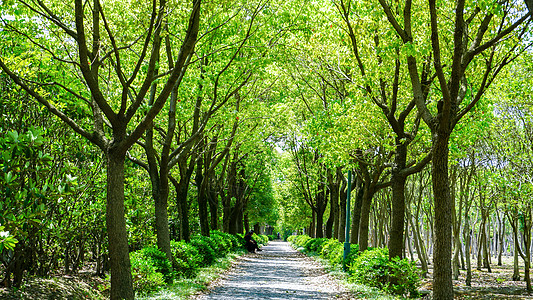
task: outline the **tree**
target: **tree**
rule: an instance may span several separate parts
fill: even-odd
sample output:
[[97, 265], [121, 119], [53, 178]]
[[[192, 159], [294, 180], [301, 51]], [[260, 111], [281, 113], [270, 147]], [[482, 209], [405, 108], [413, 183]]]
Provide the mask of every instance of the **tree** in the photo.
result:
[[[501, 69], [516, 57], [520, 49], [520, 39], [524, 35], [529, 15], [512, 1], [491, 4], [485, 7], [462, 0], [443, 3], [437, 8], [436, 1], [428, 0], [429, 9], [413, 10], [412, 1], [407, 0], [394, 8], [384, 0], [378, 0], [387, 19], [406, 49], [406, 56], [413, 96], [420, 115], [432, 132], [432, 181], [434, 197], [435, 224], [434, 283], [434, 298], [439, 299], [453, 299], [451, 263], [451, 235], [452, 205], [448, 174], [448, 157], [450, 136], [458, 122], [474, 107]], [[433, 67], [437, 76], [439, 92], [436, 110], [431, 110], [430, 102], [426, 101], [424, 94], [427, 84], [420, 74], [419, 65], [431, 56], [433, 61]], [[430, 32], [425, 32], [419, 25], [423, 19], [430, 22]], [[422, 44], [423, 39], [431, 40], [431, 47]], [[448, 17], [439, 19], [439, 14]], [[419, 57], [420, 51], [426, 54]]]
[[[108, 234], [111, 271], [111, 299], [134, 299], [128, 249], [128, 238], [124, 213], [124, 161], [128, 150], [142, 135], [162, 108], [180, 76], [185, 70], [185, 63], [195, 46], [199, 26], [201, 0], [194, 1], [190, 7], [185, 33], [173, 68], [164, 73], [165, 84], [150, 107], [145, 99], [154, 80], [161, 80], [155, 73], [160, 52], [163, 24], [167, 21], [169, 9], [165, 0], [153, 1], [147, 7], [119, 3], [116, 8], [112, 3], [102, 4], [96, 0], [87, 5], [80, 0], [75, 0], [73, 10], [67, 5], [39, 1], [34, 3], [21, 2], [2, 11], [2, 15], [20, 14], [22, 8], [24, 15], [12, 21], [4, 20], [4, 27], [18, 39], [27, 40], [37, 53], [47, 58], [51, 63], [80, 76], [72, 76], [66, 80], [59, 74], [49, 73], [50, 77], [44, 76], [35, 80], [20, 70], [22, 66], [7, 62], [19, 61], [18, 53], [13, 54], [4, 44], [0, 61], [0, 67], [11, 79], [51, 112], [72, 128], [72, 130], [100, 148], [106, 157], [107, 185], [106, 225]], [[77, 104], [92, 112], [92, 129], [89, 129], [72, 115], [61, 109], [60, 103], [77, 99]], [[126, 29], [117, 16], [129, 10], [139, 12], [139, 16], [147, 17], [137, 25], [133, 20]], [[39, 19], [42, 23], [40, 30], [29, 32], [21, 26], [25, 17]], [[52, 88], [60, 89], [62, 93], [46, 93]], [[120, 37], [115, 33], [117, 26], [124, 34]], [[64, 39], [71, 42], [65, 45], [59, 42]], [[34, 65], [26, 65], [36, 72]], [[66, 55], [61, 47], [66, 47]], [[106, 89], [110, 84], [112, 89]]]

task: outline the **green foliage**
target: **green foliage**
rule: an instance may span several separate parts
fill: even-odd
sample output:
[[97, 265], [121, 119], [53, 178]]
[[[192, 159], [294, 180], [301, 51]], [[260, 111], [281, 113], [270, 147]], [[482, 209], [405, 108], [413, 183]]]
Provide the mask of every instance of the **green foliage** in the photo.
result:
[[307, 242], [312, 238], [306, 235], [293, 235], [289, 237], [288, 236], [287, 241], [293, 244], [298, 247], [304, 247]]
[[222, 239], [222, 243], [227, 246], [226, 248], [222, 250], [224, 253], [228, 253], [232, 251], [234, 251], [239, 248], [242, 248], [245, 242], [244, 239], [239, 238], [238, 236], [223, 232], [217, 230], [213, 230], [211, 231], [210, 232], [210, 236], [218, 239]]
[[0, 254], [4, 249], [13, 251], [15, 248], [16, 243], [18, 243], [18, 240], [11, 235], [8, 231], [4, 231], [4, 227], [0, 225]]
[[190, 244], [197, 248], [200, 256], [202, 257], [200, 266], [204, 267], [210, 265], [215, 261], [216, 255], [215, 251], [212, 246], [210, 241], [212, 241], [207, 237], [206, 237], [198, 235], [191, 239]]
[[132, 274], [134, 289], [136, 293], [141, 294], [147, 294], [156, 291], [165, 284], [165, 280], [163, 274], [157, 271], [157, 266], [154, 265], [154, 261], [145, 255], [142, 250], [130, 253], [130, 258], [132, 270]]
[[420, 282], [417, 268], [413, 263], [406, 259], [401, 259], [396, 258], [391, 261], [389, 261], [387, 248], [376, 248], [366, 251], [356, 258], [349, 267], [351, 275], [350, 280], [362, 284], [378, 288], [390, 293], [404, 296], [408, 294], [413, 297], [417, 295], [417, 289]]
[[323, 244], [322, 249], [320, 255], [324, 258], [332, 265], [337, 265], [342, 263], [344, 248], [343, 244], [336, 239], [330, 239], [325, 243]]
[[258, 246], [265, 245], [269, 242], [268, 236], [260, 234], [261, 235], [258, 235], [254, 233], [252, 236], [253, 239], [257, 242]]
[[174, 260], [175, 260], [174, 265], [176, 274], [182, 276], [191, 277], [195, 274], [198, 269], [202, 264], [203, 258], [198, 249], [198, 248], [191, 244], [184, 241], [171, 241], [171, 249]]
[[147, 260], [151, 260], [152, 264], [156, 269], [157, 272], [163, 274], [166, 283], [172, 283], [174, 276], [174, 272], [172, 266], [170, 262], [167, 258], [164, 252], [161, 251], [155, 247], [146, 247], [141, 250], [143, 255]]
[[314, 238], [307, 241], [307, 242], [304, 246], [305, 250], [308, 251], [318, 253], [320, 253], [322, 250], [323, 245], [328, 241], [328, 238]]

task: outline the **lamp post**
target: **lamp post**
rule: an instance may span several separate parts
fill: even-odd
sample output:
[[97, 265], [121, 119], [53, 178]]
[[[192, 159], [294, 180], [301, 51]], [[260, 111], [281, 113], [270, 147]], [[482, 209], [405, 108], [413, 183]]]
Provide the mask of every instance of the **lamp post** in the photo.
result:
[[346, 272], [347, 267], [346, 264], [346, 260], [349, 254], [350, 250], [350, 241], [349, 243], [350, 238], [349, 234], [350, 226], [350, 206], [351, 184], [351, 170], [349, 170], [348, 173], [347, 193], [346, 210], [345, 236], [344, 248], [343, 259], [343, 268]]

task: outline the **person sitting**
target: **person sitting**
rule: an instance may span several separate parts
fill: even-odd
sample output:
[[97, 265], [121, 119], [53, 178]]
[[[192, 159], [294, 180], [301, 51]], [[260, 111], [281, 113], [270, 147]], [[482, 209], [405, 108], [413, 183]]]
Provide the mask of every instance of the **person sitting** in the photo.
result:
[[255, 253], [256, 249], [258, 251], [262, 251], [258, 246], [256, 241], [252, 238], [252, 236], [254, 232], [253, 229], [245, 234], [244, 238], [246, 242], [245, 245], [246, 249], [251, 253]]

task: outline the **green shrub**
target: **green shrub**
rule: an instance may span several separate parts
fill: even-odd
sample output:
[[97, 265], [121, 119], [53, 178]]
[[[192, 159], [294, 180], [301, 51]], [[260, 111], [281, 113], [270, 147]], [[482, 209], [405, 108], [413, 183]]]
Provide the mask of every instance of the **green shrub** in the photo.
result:
[[344, 245], [336, 239], [330, 239], [325, 243], [323, 244], [321, 254], [320, 252], [321, 257], [322, 257], [328, 261], [331, 265], [337, 265], [342, 263], [343, 256], [344, 250]]
[[312, 238], [305, 243], [304, 247], [306, 250], [307, 251], [311, 252], [320, 253], [322, 249], [322, 247], [328, 240], [328, 238]]
[[231, 234], [215, 230], [213, 230], [209, 233], [212, 235], [218, 235], [223, 237], [228, 244], [230, 248], [228, 252], [230, 251], [234, 251], [238, 249], [243, 247], [245, 242], [243, 238], [236, 235]]
[[195, 247], [198, 251], [200, 256], [202, 257], [200, 266], [204, 267], [207, 266], [212, 265], [215, 260], [216, 256], [215, 251], [211, 245], [211, 241], [209, 238], [202, 236], [195, 236], [192, 240], [191, 238], [190, 244]]
[[[346, 260], [344, 261], [344, 265], [349, 266], [350, 266], [354, 263], [355, 259], [357, 259], [361, 253], [359, 252], [359, 248], [358, 244], [351, 244], [350, 247], [350, 251], [347, 256]], [[351, 274], [349, 269], [348, 268], [348, 273]]]
[[216, 257], [222, 257], [224, 256], [231, 251], [232, 245], [231, 241], [222, 235], [214, 233], [210, 234], [209, 238], [212, 242], [213, 249], [215, 250]]
[[171, 241], [171, 249], [175, 262], [175, 272], [179, 275], [188, 277], [192, 277], [196, 272], [198, 268], [202, 265], [203, 256], [200, 254], [198, 249], [193, 245], [184, 241]]
[[174, 278], [174, 274], [172, 266], [169, 260], [167, 259], [166, 254], [155, 247], [146, 247], [141, 250], [143, 254], [147, 259], [151, 260], [153, 265], [159, 273], [163, 274], [166, 283], [172, 283]]
[[304, 247], [307, 242], [308, 241], [312, 238], [306, 235], [297, 235], [293, 237], [295, 238], [290, 237], [289, 239], [292, 240], [291, 243], [298, 247]]
[[269, 241], [272, 241], [277, 239], [277, 235], [271, 234], [273, 235], [269, 235], [267, 236]]
[[257, 242], [258, 246], [262, 245], [266, 245], [268, 242], [268, 237], [265, 235], [258, 235], [254, 233], [252, 236], [253, 239]]
[[291, 235], [287, 237], [286, 240], [288, 242], [294, 244], [295, 241], [297, 237], [297, 235]]
[[132, 274], [134, 291], [139, 294], [147, 294], [158, 290], [160, 286], [165, 285], [165, 280], [163, 274], [157, 271], [157, 267], [154, 265], [153, 260], [148, 258], [143, 252], [143, 249], [129, 254], [132, 268]]
[[401, 260], [397, 258], [389, 261], [387, 248], [375, 248], [364, 252], [352, 262], [354, 263], [349, 267], [351, 275], [350, 280], [362, 284], [379, 288], [391, 294], [417, 296], [417, 289], [420, 282], [417, 269], [414, 263], [410, 262], [406, 259]]

